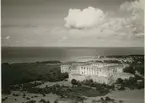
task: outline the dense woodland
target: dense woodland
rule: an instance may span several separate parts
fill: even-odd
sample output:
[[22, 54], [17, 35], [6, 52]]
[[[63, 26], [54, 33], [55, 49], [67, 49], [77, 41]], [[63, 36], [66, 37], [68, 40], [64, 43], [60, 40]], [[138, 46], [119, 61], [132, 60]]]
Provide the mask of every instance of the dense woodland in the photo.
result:
[[48, 64], [51, 62], [43, 62], [29, 63], [16, 63], [12, 64], [4, 63], [2, 65], [2, 89], [6, 89], [9, 88], [10, 85], [26, 83], [28, 82], [40, 80], [43, 81], [51, 81], [49, 82], [61, 81], [67, 78], [68, 78], [68, 74], [66, 73], [61, 73], [60, 68], [60, 62], [56, 61], [57, 62], [52, 62], [50, 63], [52, 64]]
[[131, 63], [130, 62], [130, 66], [124, 69], [124, 72], [135, 74], [136, 74], [137, 71], [141, 76], [144, 76], [144, 56], [142, 55], [133, 55], [130, 57], [132, 57], [134, 61]]

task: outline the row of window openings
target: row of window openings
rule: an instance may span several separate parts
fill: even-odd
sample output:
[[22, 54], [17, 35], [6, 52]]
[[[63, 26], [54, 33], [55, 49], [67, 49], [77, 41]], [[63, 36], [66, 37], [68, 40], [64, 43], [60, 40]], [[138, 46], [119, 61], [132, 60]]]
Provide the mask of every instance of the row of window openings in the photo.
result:
[[[90, 72], [92, 73], [86, 73], [88, 74], [96, 74], [96, 72]], [[82, 72], [82, 74], [87, 74], [85, 73], [87, 72]], [[98, 73], [98, 72], [97, 71], [97, 73]]]
[[[84, 68], [86, 67], [82, 68], [84, 67], [80, 67], [85, 70], [85, 69], [89, 70], [89, 68]], [[113, 70], [113, 72], [117, 72], [117, 70]], [[66, 71], [66, 69], [61, 70], [64, 71]], [[100, 69], [99, 69], [100, 71], [102, 70]]]
[[[117, 70], [115, 69], [113, 69], [112, 72], [117, 72]], [[89, 70], [89, 68], [85, 68], [84, 66], [84, 71], [85, 69]], [[101, 69], [99, 69], [100, 71], [101, 73]], [[83, 67], [82, 68], [83, 70]]]
[[[85, 71], [85, 69], [89, 70], [91, 68], [81, 67], [81, 69], [84, 69]], [[102, 70], [100, 69], [99, 69], [100, 71]], [[93, 69], [94, 69], [94, 68], [93, 67]]]

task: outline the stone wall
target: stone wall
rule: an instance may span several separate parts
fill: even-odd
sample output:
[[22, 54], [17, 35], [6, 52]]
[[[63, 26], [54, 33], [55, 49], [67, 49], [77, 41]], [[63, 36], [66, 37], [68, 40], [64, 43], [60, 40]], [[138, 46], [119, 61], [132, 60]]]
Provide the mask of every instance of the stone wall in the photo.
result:
[[125, 79], [129, 79], [130, 77], [134, 77], [134, 75], [130, 73], [117, 73], [113, 75], [113, 78], [115, 82], [118, 78], [124, 79], [123, 80]]
[[69, 79], [67, 80], [71, 81], [72, 79], [76, 79], [78, 81], [82, 81], [86, 80], [86, 76], [74, 74], [69, 74]]
[[93, 82], [102, 83], [106, 84], [110, 84], [112, 81], [109, 77], [105, 77], [101, 76], [102, 77], [96, 76], [91, 76], [77, 75], [69, 74], [69, 79], [67, 80], [72, 81], [70, 80], [74, 79], [81, 82], [82, 81], [89, 80], [93, 80]]
[[61, 65], [61, 73], [69, 73], [70, 71], [70, 69], [71, 65]]

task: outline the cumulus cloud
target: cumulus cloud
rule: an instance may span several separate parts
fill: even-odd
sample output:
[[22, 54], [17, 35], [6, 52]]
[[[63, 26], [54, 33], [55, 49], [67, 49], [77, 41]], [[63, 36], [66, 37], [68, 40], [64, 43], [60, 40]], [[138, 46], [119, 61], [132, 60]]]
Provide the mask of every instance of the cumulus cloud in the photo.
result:
[[64, 18], [65, 22], [65, 27], [70, 28], [83, 29], [88, 28], [92, 28], [98, 26], [100, 24], [105, 20], [106, 14], [100, 9], [92, 7], [89, 7], [82, 10], [78, 9], [69, 9], [67, 17]]
[[143, 8], [141, 4], [142, 3], [138, 1], [135, 1], [131, 2], [126, 2], [121, 5], [120, 8], [121, 11], [129, 14], [129, 15], [126, 20], [128, 28], [131, 30], [132, 34], [136, 35], [137, 36], [143, 36], [144, 34], [144, 12]]
[[60, 37], [56, 39], [61, 43], [65, 43], [69, 44], [70, 43], [74, 44], [95, 45], [101, 46], [106, 45], [112, 46], [115, 45], [120, 46], [118, 45], [129, 46], [141, 46], [143, 45], [143, 41], [142, 37], [144, 36], [144, 31], [143, 21], [142, 21], [144, 17], [143, 14], [143, 8], [140, 8], [139, 3], [138, 1], [132, 1], [128, 2], [128, 1], [120, 5], [120, 8], [117, 8], [121, 11], [117, 12], [123, 14], [120, 18], [117, 14], [113, 16], [109, 15], [110, 12], [105, 12], [98, 8], [90, 7], [86, 8], [82, 10], [78, 9], [69, 9], [68, 14], [64, 19], [65, 21], [65, 28], [58, 29], [53, 31], [56, 36], [56, 34]]
[[136, 20], [142, 20], [143, 22], [144, 17], [143, 19], [144, 13], [144, 11], [142, 7], [140, 2], [138, 1], [134, 1], [132, 2], [127, 2], [123, 3], [120, 7], [120, 10], [124, 12], [126, 12], [132, 17], [129, 19]]
[[123, 3], [120, 7], [121, 10], [134, 13], [137, 12], [138, 12], [142, 9], [143, 9], [141, 6], [140, 2], [138, 1], [134, 1], [132, 2], [127, 2]]
[[[127, 17], [111, 17], [106, 13], [100, 9], [99, 8], [89, 7], [82, 10], [78, 9], [69, 9], [69, 11], [67, 17], [64, 18], [65, 22], [65, 27], [67, 28], [74, 29], [78, 29], [82, 30], [84, 35], [87, 33], [85, 32], [90, 32], [89, 35], [91, 35], [91, 33], [101, 36], [106, 37], [112, 36], [113, 34], [117, 34], [117, 35], [121, 34], [126, 34], [126, 37], [131, 38], [129, 37], [136, 36], [140, 36], [144, 35], [143, 30], [144, 30], [143, 21], [144, 17], [143, 12], [143, 8], [141, 8], [141, 5], [139, 1], [131, 1], [129, 2], [127, 1], [120, 6], [120, 10], [128, 15]], [[81, 34], [80, 32], [79, 36]], [[89, 31], [88, 29], [89, 27]]]
[[[131, 13], [131, 17], [123, 18], [125, 17], [120, 17], [113, 18], [109, 16], [107, 16], [105, 12], [100, 9], [92, 7], [88, 7], [88, 8], [82, 10], [78, 9], [70, 9], [68, 13], [68, 16], [64, 18], [65, 22], [65, 27], [70, 28], [76, 29], [75, 33], [79, 31], [76, 30], [80, 29], [83, 30], [78, 32], [82, 32], [77, 34], [81, 35], [82, 34], [87, 35], [87, 34], [91, 35], [93, 34], [105, 37], [105, 35], [108, 39], [108, 37], [114, 35], [112, 34], [116, 34], [118, 35], [126, 32], [126, 34], [132, 35], [131, 32], [135, 33], [137, 31], [137, 32], [141, 30], [138, 30], [139, 29], [137, 28], [142, 29], [142, 28], [136, 25], [140, 24], [136, 24], [132, 18], [133, 17]], [[139, 8], [133, 5], [137, 5], [135, 1], [135, 4], [131, 2], [125, 2], [120, 6], [120, 10], [125, 10], [132, 13], [136, 10], [130, 10], [132, 9]], [[133, 26], [134, 24], [137, 26], [136, 27]], [[138, 23], [137, 21], [136, 23]], [[88, 28], [90, 29], [87, 29]], [[74, 34], [74, 31], [73, 32]]]

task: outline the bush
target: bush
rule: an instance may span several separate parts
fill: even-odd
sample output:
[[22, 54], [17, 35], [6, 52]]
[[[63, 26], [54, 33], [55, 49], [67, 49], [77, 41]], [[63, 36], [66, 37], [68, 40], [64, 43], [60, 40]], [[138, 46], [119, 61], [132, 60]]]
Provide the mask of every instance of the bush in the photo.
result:
[[7, 97], [3, 98], [2, 97], [2, 102], [3, 102], [7, 99], [9, 98]]
[[28, 97], [25, 99], [30, 100], [30, 98]]
[[54, 103], [58, 103], [58, 100], [55, 100]]
[[113, 100], [111, 98], [107, 96], [106, 98], [105, 96], [105, 100], [108, 101]]
[[144, 88], [144, 81], [143, 80], [137, 83], [137, 88], [140, 89]]
[[125, 90], [125, 88], [122, 84], [120, 88], [117, 89], [120, 90]]
[[36, 103], [36, 101], [34, 100], [30, 100], [25, 103]]
[[47, 102], [45, 99], [42, 99], [38, 102], [43, 103], [50, 103], [49, 99]]
[[[119, 87], [119, 90], [124, 90], [125, 88], [126, 87], [130, 89], [139, 89], [144, 88], [144, 81], [141, 77], [141, 80], [139, 77], [135, 78], [137, 77], [131, 77], [128, 79], [123, 80], [119, 78], [116, 82], [116, 84], [120, 84], [121, 87]], [[139, 78], [140, 80], [138, 80]]]
[[73, 85], [77, 85], [78, 84], [77, 80], [73, 79], [71, 81], [72, 86]]
[[2, 92], [2, 94], [11, 94], [11, 93], [10, 89], [3, 89]]
[[127, 73], [135, 74], [135, 71], [133, 67], [131, 66], [124, 68], [124, 70], [123, 71]]
[[122, 84], [123, 83], [123, 79], [119, 78], [116, 80], [116, 84]]

